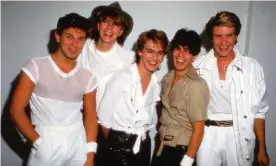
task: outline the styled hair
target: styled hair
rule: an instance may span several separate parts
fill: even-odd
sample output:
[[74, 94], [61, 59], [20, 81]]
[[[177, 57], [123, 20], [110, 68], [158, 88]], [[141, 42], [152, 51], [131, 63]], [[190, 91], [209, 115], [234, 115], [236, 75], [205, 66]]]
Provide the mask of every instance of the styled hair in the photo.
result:
[[213, 28], [216, 26], [234, 26], [235, 30], [235, 35], [238, 36], [240, 32], [242, 26], [240, 20], [237, 15], [231, 12], [226, 11], [222, 11], [220, 12], [219, 12], [209, 20], [205, 27], [206, 32], [209, 38], [210, 37], [212, 39], [213, 32]]
[[[105, 21], [108, 18], [112, 19], [115, 23], [117, 25], [121, 26], [123, 31], [122, 35], [117, 38], [117, 41], [119, 45], [123, 46], [126, 39], [129, 34], [130, 34], [131, 30], [131, 25], [128, 24], [130, 24], [129, 21], [126, 21], [126, 15], [120, 12], [115, 11], [117, 10], [106, 10], [102, 12], [101, 12], [96, 19], [96, 23], [95, 26], [97, 26], [97, 24], [103, 22], [101, 21]], [[95, 39], [96, 42], [98, 42], [100, 37], [99, 32], [97, 28], [98, 27], [94, 27], [94, 29], [91, 35], [92, 35], [92, 39]]]
[[68, 28], [78, 28], [86, 32], [86, 38], [88, 33], [88, 32], [90, 28], [90, 23], [89, 19], [86, 18], [76, 13], [69, 13], [71, 14], [67, 14], [64, 16], [59, 18], [58, 21], [56, 30], [57, 34], [61, 35], [64, 30]]
[[172, 51], [176, 48], [179, 48], [180, 46], [184, 47], [187, 51], [194, 56], [196, 56], [199, 54], [201, 46], [201, 39], [197, 32], [196, 32], [193, 30], [187, 30], [183, 28], [177, 31], [170, 43], [169, 47], [170, 51]]
[[166, 55], [167, 49], [167, 48], [169, 41], [167, 36], [165, 32], [161, 30], [151, 29], [151, 30], [143, 32], [140, 34], [136, 42], [135, 57], [135, 61], [137, 64], [140, 60], [141, 59], [138, 53], [138, 52], [143, 50], [145, 45], [147, 41], [151, 40], [153, 43], [160, 44], [163, 49]]

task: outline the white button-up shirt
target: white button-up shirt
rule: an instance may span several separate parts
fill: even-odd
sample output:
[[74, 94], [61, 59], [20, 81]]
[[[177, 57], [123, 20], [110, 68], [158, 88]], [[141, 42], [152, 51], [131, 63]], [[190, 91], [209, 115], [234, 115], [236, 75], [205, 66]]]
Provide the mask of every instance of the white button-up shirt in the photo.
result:
[[105, 86], [109, 78], [118, 70], [128, 66], [134, 62], [134, 52], [133, 52], [122, 47], [117, 43], [115, 43], [113, 47], [109, 51], [105, 52], [102, 52], [96, 49], [95, 43], [94, 40], [88, 39], [87, 40], [79, 57], [78, 58], [79, 63], [80, 61], [80, 65], [89, 70], [94, 74], [98, 81], [97, 93], [96, 97], [96, 101], [97, 109], [99, 105], [103, 94], [104, 94], [105, 90]]
[[[265, 117], [269, 107], [267, 101], [266, 90], [266, 86], [262, 67], [255, 59], [241, 55], [235, 47], [234, 50], [237, 60], [234, 65], [231, 69], [232, 74], [231, 95], [231, 105], [232, 109], [233, 123], [234, 131], [239, 163], [240, 165], [244, 165], [248, 159], [253, 157], [255, 144], [254, 123], [254, 119], [259, 118], [265, 119]], [[215, 80], [212, 78], [213, 71], [212, 69], [215, 65], [211, 59], [214, 57], [214, 52], [212, 49], [208, 54], [200, 56], [197, 58], [193, 65], [197, 70], [200, 76], [205, 79], [211, 92]], [[212, 111], [208, 110], [208, 117], [212, 115]]]
[[143, 95], [139, 72], [136, 64], [134, 64], [129, 67], [121, 70], [115, 73], [113, 77], [109, 80], [106, 86], [106, 90], [104, 94], [98, 110], [99, 123], [103, 126], [107, 128], [111, 128], [115, 130], [123, 131], [127, 133], [137, 134], [138, 136], [137, 140], [134, 146], [134, 152], [137, 152], [139, 149], [140, 142], [145, 132], [155, 125], [156, 119], [156, 105], [160, 98], [160, 93], [161, 87], [157, 77], [153, 72], [150, 82], [146, 91], [144, 95]]

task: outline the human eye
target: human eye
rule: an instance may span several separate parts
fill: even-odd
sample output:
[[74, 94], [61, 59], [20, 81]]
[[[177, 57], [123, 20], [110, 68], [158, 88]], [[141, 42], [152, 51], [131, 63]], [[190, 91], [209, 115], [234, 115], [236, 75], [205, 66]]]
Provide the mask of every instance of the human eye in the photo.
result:
[[80, 41], [85, 41], [87, 39], [85, 37], [81, 37], [77, 39]]
[[67, 34], [64, 36], [68, 39], [73, 39], [73, 36], [71, 34]]
[[155, 52], [151, 49], [146, 49], [146, 52], [148, 53], [152, 53]]
[[165, 52], [164, 51], [161, 51], [157, 52], [157, 55], [160, 56], [164, 56], [165, 54]]

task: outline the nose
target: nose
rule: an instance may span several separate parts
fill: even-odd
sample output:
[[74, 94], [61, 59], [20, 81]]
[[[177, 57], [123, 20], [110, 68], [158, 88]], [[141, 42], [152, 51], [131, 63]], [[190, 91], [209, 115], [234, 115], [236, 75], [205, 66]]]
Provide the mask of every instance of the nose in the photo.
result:
[[221, 44], [226, 44], [227, 42], [227, 38], [226, 37], [222, 37], [221, 40]]
[[73, 39], [75, 40], [72, 40], [72, 44], [73, 46], [77, 46], [77, 41], [78, 43], [77, 39]]

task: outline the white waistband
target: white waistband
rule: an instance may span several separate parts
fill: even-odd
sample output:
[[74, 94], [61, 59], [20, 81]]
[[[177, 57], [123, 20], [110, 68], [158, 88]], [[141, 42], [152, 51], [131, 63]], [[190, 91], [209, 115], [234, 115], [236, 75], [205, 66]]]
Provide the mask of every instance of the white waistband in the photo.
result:
[[209, 116], [208, 114], [208, 119], [213, 120], [233, 120], [233, 115], [231, 114], [210, 114]]

